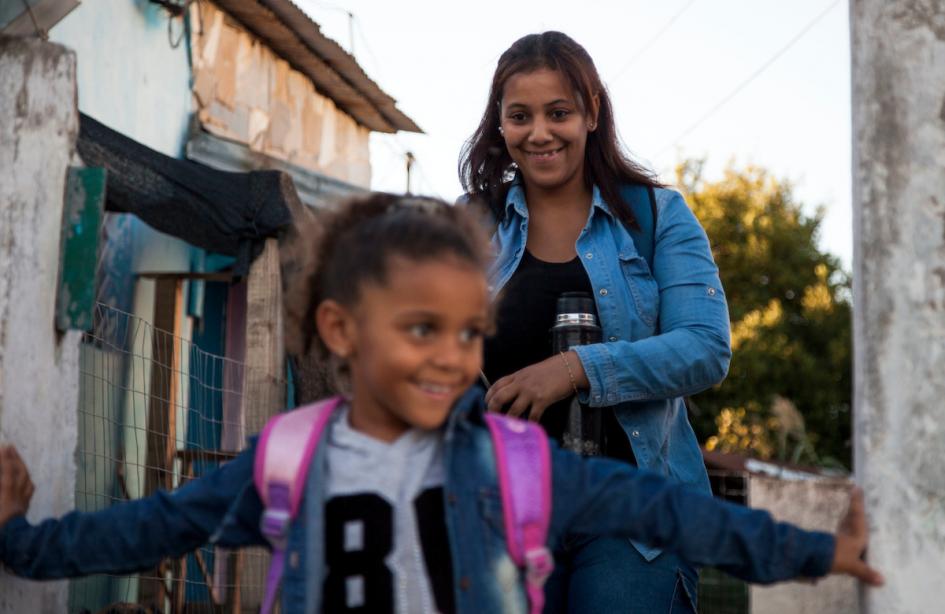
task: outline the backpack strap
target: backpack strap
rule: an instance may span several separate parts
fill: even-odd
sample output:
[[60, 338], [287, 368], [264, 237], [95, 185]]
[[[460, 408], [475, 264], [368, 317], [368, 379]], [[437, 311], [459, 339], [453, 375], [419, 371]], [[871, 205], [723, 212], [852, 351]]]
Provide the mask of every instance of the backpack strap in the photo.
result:
[[277, 591], [283, 572], [288, 531], [292, 520], [297, 516], [305, 486], [307, 472], [321, 436], [330, 417], [343, 401], [342, 397], [336, 397], [274, 416], [269, 420], [260, 436], [254, 458], [254, 482], [258, 493], [264, 505], [264, 512], [261, 519], [261, 531], [272, 546], [271, 563], [267, 579], [265, 598], [260, 613], [267, 614], [272, 611]]
[[639, 228], [627, 228], [638, 254], [643, 257], [652, 273], [655, 252], [656, 234], [657, 208], [654, 187], [637, 184], [627, 184], [621, 188], [621, 195], [630, 208]]
[[526, 589], [532, 614], [540, 614], [544, 604], [543, 586], [554, 567], [553, 557], [546, 544], [551, 514], [551, 460], [547, 436], [537, 424], [492, 413], [484, 417], [491, 434], [496, 457], [496, 464], [502, 503], [507, 548], [513, 562], [525, 571]]

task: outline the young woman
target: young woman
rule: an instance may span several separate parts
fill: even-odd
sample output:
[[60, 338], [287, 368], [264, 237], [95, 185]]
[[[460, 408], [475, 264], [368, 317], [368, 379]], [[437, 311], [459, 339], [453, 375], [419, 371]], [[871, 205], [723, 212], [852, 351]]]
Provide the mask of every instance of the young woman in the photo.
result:
[[[477, 223], [461, 209], [440, 202], [375, 195], [321, 218], [327, 225], [308, 302], [310, 333], [317, 326], [319, 349], [344, 365], [349, 395], [332, 400], [334, 411], [311, 462], [297, 516], [287, 530], [281, 599], [285, 614], [364, 612], [519, 613], [529, 611], [523, 574], [508, 555], [496, 467], [480, 389], [470, 388], [480, 374], [483, 332], [490, 327], [490, 299], [486, 282], [487, 241]], [[879, 575], [859, 559], [867, 540], [861, 494], [852, 501], [849, 526], [831, 535], [776, 522], [765, 512], [728, 504], [615, 461], [589, 461], [552, 448], [549, 544], [553, 548], [575, 535], [611, 534], [672, 548], [695, 561], [718, 566], [739, 577], [764, 582], [845, 572], [877, 584]], [[163, 557], [178, 557], [208, 542], [227, 547], [266, 543], [261, 531], [262, 502], [253, 480], [255, 442], [234, 460], [172, 493], [162, 492], [93, 513], [76, 512], [32, 526], [24, 518], [34, 487], [14, 447], [0, 445], [0, 562], [14, 573], [39, 580], [97, 573], [127, 573], [152, 567]], [[687, 513], [698, 516], [699, 524], [679, 522]]]
[[[567, 404], [557, 403], [577, 392], [601, 416], [608, 442], [607, 455], [655, 471], [707, 493], [711, 492], [700, 452], [682, 398], [715, 385], [725, 377], [730, 357], [729, 322], [725, 298], [705, 233], [679, 194], [660, 185], [652, 174], [628, 158], [618, 142], [612, 103], [588, 52], [569, 37], [556, 31], [519, 38], [499, 59], [481, 123], [462, 151], [460, 177], [469, 196], [487, 203], [496, 228], [493, 240], [499, 256], [490, 274], [494, 293], [501, 293], [496, 334], [485, 343], [485, 375], [493, 383], [486, 396], [489, 409], [541, 421], [551, 436], [561, 437]], [[674, 555], [617, 537], [572, 539], [556, 557], [559, 563], [548, 589], [547, 611], [656, 613], [696, 610], [697, 571]], [[595, 299], [604, 341], [553, 356], [549, 340], [559, 294], [572, 291], [588, 291]], [[651, 244], [653, 253], [641, 253], [632, 233], [652, 233], [639, 242]], [[651, 217], [642, 228], [634, 211]]]

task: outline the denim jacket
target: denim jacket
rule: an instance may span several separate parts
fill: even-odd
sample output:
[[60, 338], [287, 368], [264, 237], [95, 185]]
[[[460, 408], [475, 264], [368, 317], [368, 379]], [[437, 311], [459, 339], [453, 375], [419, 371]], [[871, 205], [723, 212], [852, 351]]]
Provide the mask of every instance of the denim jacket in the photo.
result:
[[[672, 549], [693, 563], [714, 566], [748, 581], [767, 583], [800, 576], [819, 577], [830, 571], [835, 543], [831, 534], [805, 531], [788, 524], [775, 522], [768, 513], [720, 501], [654, 473], [607, 459], [585, 459], [552, 446], [553, 496], [548, 545], [553, 551], [571, 535], [622, 535], [656, 547]], [[76, 512], [34, 526], [17, 516], [0, 531], [0, 559], [12, 572], [28, 578], [48, 579], [100, 573], [130, 573], [151, 568], [162, 558], [179, 556], [209, 542], [228, 547], [266, 544], [259, 529], [262, 506], [252, 478], [254, 445], [221, 468], [170, 493], [162, 492], [93, 513]], [[444, 506], [454, 574], [453, 581], [457, 612], [527, 613], [523, 579], [506, 552], [502, 511], [491, 438], [483, 420], [484, 404], [481, 391], [474, 389], [459, 400], [446, 426]], [[315, 614], [321, 611], [321, 589], [326, 573], [322, 548], [325, 446], [319, 447], [309, 472], [302, 511], [289, 528], [281, 601], [286, 614]]]
[[[818, 577], [827, 573], [833, 560], [834, 540], [831, 534], [805, 531], [773, 520], [768, 513], [723, 502], [651, 472], [606, 459], [584, 459], [552, 446], [552, 511], [548, 545], [553, 550], [570, 536], [622, 535], [656, 547], [671, 549], [693, 563], [713, 566], [752, 582], [773, 582], [798, 576]], [[266, 544], [258, 528], [263, 508], [253, 482], [253, 467], [254, 444], [225, 466], [170, 493], [163, 492], [93, 513], [73, 512], [57, 520], [47, 520], [35, 526], [16, 516], [0, 532], [0, 559], [13, 573], [30, 578], [48, 579], [100, 573], [130, 573], [154, 567], [161, 558], [180, 556], [208, 542], [229, 547]], [[445, 428], [446, 448], [444, 493], [457, 612], [527, 612], [522, 576], [506, 552], [502, 509], [490, 435], [484, 423], [482, 392], [474, 389], [459, 400]], [[321, 589], [325, 574], [322, 531], [325, 446], [320, 447], [309, 472], [302, 511], [290, 528], [282, 590], [283, 612], [313, 614], [321, 611]]]
[[[710, 488], [701, 453], [681, 397], [702, 391], [724, 380], [731, 355], [727, 304], [706, 234], [680, 194], [669, 189], [655, 189], [657, 211], [652, 271], [635, 247], [633, 239], [594, 186], [589, 217], [576, 242], [576, 250], [591, 282], [605, 342], [574, 348], [591, 384], [583, 400], [592, 407], [613, 406], [619, 423], [625, 431], [639, 465], [709, 493]], [[493, 241], [498, 254], [491, 273], [494, 293], [498, 294], [519, 266], [527, 241], [529, 216], [522, 184], [516, 182], [508, 191], [504, 220], [497, 226]], [[635, 543], [641, 554], [651, 561], [661, 551]]]

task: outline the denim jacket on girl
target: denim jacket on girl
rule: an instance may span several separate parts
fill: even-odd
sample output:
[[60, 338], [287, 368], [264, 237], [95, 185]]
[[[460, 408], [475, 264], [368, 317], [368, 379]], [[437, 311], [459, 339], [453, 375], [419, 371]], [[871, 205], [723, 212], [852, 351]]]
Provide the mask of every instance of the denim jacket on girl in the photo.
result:
[[[591, 386], [582, 400], [593, 407], [613, 406], [618, 421], [626, 433], [639, 465], [709, 493], [710, 488], [701, 453], [681, 397], [700, 392], [724, 380], [731, 356], [728, 307], [705, 232], [678, 191], [655, 188], [657, 210], [652, 270], [637, 251], [633, 239], [594, 186], [589, 217], [576, 243], [576, 251], [590, 279], [605, 342], [575, 347]], [[493, 241], [498, 254], [490, 275], [497, 295], [519, 266], [527, 241], [529, 216], [523, 186], [517, 181], [508, 191], [504, 220], [497, 226]], [[650, 561], [661, 551], [635, 542], [637, 549]]]
[[[621, 535], [675, 551], [692, 563], [715, 566], [738, 577], [763, 584], [795, 577], [819, 577], [829, 572], [836, 542], [831, 534], [805, 531], [788, 524], [774, 522], [768, 513], [720, 501], [651, 472], [608, 459], [585, 459], [552, 446], [552, 513], [548, 546], [554, 551], [566, 538], [577, 535]], [[228, 547], [266, 544], [259, 529], [262, 506], [252, 479], [254, 444], [232, 462], [172, 493], [163, 492], [93, 513], [74, 513], [33, 526], [20, 516], [13, 519], [0, 531], [0, 559], [13, 573], [30, 578], [49, 579], [100, 573], [129, 573], [153, 568], [161, 558], [179, 556], [209, 542]], [[445, 448], [444, 508], [453, 568], [453, 584], [457, 613], [526, 613], [527, 607], [523, 579], [507, 554], [500, 497], [491, 440], [483, 418], [484, 404], [481, 391], [474, 388], [458, 401], [444, 430]], [[321, 610], [322, 585], [326, 574], [323, 551], [325, 445], [320, 446], [309, 471], [302, 511], [289, 530], [281, 595], [284, 614], [318, 614]]]

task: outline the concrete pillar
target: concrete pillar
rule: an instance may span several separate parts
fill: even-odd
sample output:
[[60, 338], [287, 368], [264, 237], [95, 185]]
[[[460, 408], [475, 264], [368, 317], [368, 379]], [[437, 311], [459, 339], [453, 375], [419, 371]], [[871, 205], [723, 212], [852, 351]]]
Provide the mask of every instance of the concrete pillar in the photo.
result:
[[[73, 509], [76, 467], [79, 332], [58, 334], [54, 326], [55, 304], [59, 265], [60, 233], [66, 173], [78, 131], [74, 53], [61, 46], [32, 39], [0, 37], [0, 441], [17, 444], [37, 486], [28, 518], [33, 521]], [[0, 612], [67, 612], [67, 582], [29, 583], [0, 572]]]
[[855, 467], [858, 480], [865, 488], [872, 529], [869, 559], [887, 578], [886, 588], [864, 591], [864, 611], [873, 614], [908, 614], [943, 610], [940, 587], [945, 569], [945, 3], [941, 0], [852, 0], [851, 5], [854, 221], [854, 346], [855, 373], [854, 408]]

